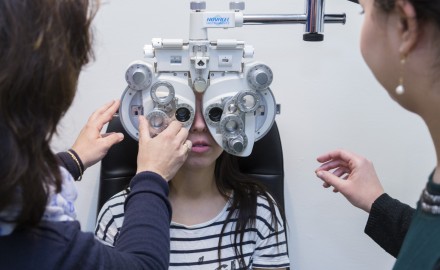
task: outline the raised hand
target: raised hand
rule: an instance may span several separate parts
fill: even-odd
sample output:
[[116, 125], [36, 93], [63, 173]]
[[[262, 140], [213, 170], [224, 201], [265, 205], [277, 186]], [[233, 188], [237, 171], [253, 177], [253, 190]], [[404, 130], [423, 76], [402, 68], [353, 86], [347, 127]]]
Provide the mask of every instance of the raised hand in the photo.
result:
[[85, 169], [93, 165], [102, 159], [107, 153], [111, 146], [122, 141], [125, 136], [121, 133], [107, 133], [101, 134], [101, 131], [104, 125], [108, 123], [112, 118], [114, 114], [118, 109], [120, 104], [120, 100], [113, 100], [95, 111], [89, 118], [86, 124], [81, 131], [72, 148], [79, 156], [85, 168]]
[[167, 181], [171, 180], [185, 161], [191, 149], [192, 145], [191, 141], [187, 140], [188, 134], [188, 130], [184, 128], [180, 122], [176, 121], [172, 121], [166, 129], [153, 138], [151, 138], [149, 131], [149, 124], [145, 117], [141, 116], [139, 118], [139, 150], [137, 160], [137, 173], [144, 171], [151, 171], [159, 174]]
[[344, 150], [335, 150], [320, 156], [317, 159], [322, 165], [314, 171], [317, 176], [324, 181], [323, 186], [327, 188], [331, 186], [334, 188], [333, 192], [339, 192], [343, 194], [351, 204], [369, 213], [373, 202], [385, 192], [376, 174], [373, 164], [365, 158]]

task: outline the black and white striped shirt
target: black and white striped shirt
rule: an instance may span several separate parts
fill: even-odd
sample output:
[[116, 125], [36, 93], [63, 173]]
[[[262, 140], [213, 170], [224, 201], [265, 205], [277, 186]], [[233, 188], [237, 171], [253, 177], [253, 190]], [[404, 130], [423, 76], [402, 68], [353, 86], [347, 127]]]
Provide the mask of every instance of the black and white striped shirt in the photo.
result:
[[[190, 226], [171, 222], [170, 232], [171, 242], [170, 265], [169, 269], [179, 269], [224, 270], [262, 268], [275, 269], [290, 267], [290, 262], [288, 256], [285, 229], [279, 212], [276, 208], [278, 231], [272, 225], [271, 213], [267, 201], [262, 197], [258, 197], [257, 204], [257, 216], [254, 228], [247, 228], [243, 240], [243, 252], [246, 266], [240, 266], [233, 245], [234, 239], [235, 219], [231, 220], [225, 228], [221, 245], [221, 260], [219, 266], [218, 257], [218, 246], [221, 229], [228, 215], [230, 204], [226, 204], [219, 214], [211, 220], [204, 223]], [[98, 222], [95, 232], [97, 238], [109, 245], [114, 245], [124, 219], [124, 203], [127, 191], [123, 190], [105, 203], [98, 216]]]

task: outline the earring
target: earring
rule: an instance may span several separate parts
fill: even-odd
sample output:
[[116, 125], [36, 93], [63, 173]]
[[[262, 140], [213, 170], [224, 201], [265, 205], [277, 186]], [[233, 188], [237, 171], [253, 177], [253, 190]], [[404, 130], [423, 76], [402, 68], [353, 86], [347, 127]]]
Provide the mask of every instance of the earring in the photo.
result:
[[406, 59], [405, 57], [402, 57], [401, 61], [400, 59], [401, 67], [401, 72], [399, 79], [399, 83], [395, 90], [396, 94], [400, 95], [404, 94], [405, 90], [404, 86], [403, 85], [403, 71]]

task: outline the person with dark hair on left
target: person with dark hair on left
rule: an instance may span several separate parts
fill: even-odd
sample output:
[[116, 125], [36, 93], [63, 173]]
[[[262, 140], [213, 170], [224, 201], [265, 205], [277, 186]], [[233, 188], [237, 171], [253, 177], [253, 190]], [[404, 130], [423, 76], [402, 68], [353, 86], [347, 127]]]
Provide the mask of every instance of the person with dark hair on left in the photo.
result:
[[100, 135], [100, 131], [119, 107], [119, 100], [108, 103], [92, 115], [72, 149], [58, 156], [53, 153], [50, 144], [59, 122], [70, 106], [76, 93], [79, 75], [83, 66], [87, 64], [92, 53], [90, 26], [96, 10], [97, 1], [81, 0], [1, 0], [0, 5], [0, 234], [0, 269], [168, 269], [170, 248], [168, 227], [171, 219], [171, 207], [167, 196], [169, 189], [167, 184], [187, 158], [191, 141], [187, 140], [188, 131], [177, 121], [172, 122], [163, 132], [154, 138], [149, 136], [147, 120], [141, 118], [139, 126], [140, 135], [136, 174], [130, 182], [131, 192], [125, 203], [126, 218], [116, 248], [110, 248], [96, 240], [93, 234], [81, 231], [79, 222], [75, 220], [74, 202], [77, 194], [72, 175], [60, 164], [65, 161], [76, 177], [80, 177], [86, 168], [100, 160], [111, 146], [124, 138], [121, 134]]

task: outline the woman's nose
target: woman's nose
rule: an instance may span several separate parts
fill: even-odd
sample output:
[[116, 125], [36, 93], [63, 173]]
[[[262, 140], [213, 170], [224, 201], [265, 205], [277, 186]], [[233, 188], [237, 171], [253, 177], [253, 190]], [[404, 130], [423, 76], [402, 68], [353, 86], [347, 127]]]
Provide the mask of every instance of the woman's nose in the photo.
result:
[[200, 105], [199, 102], [196, 106], [196, 111], [195, 113], [194, 120], [191, 127], [191, 131], [206, 131], [207, 129], [207, 127], [201, 111]]

